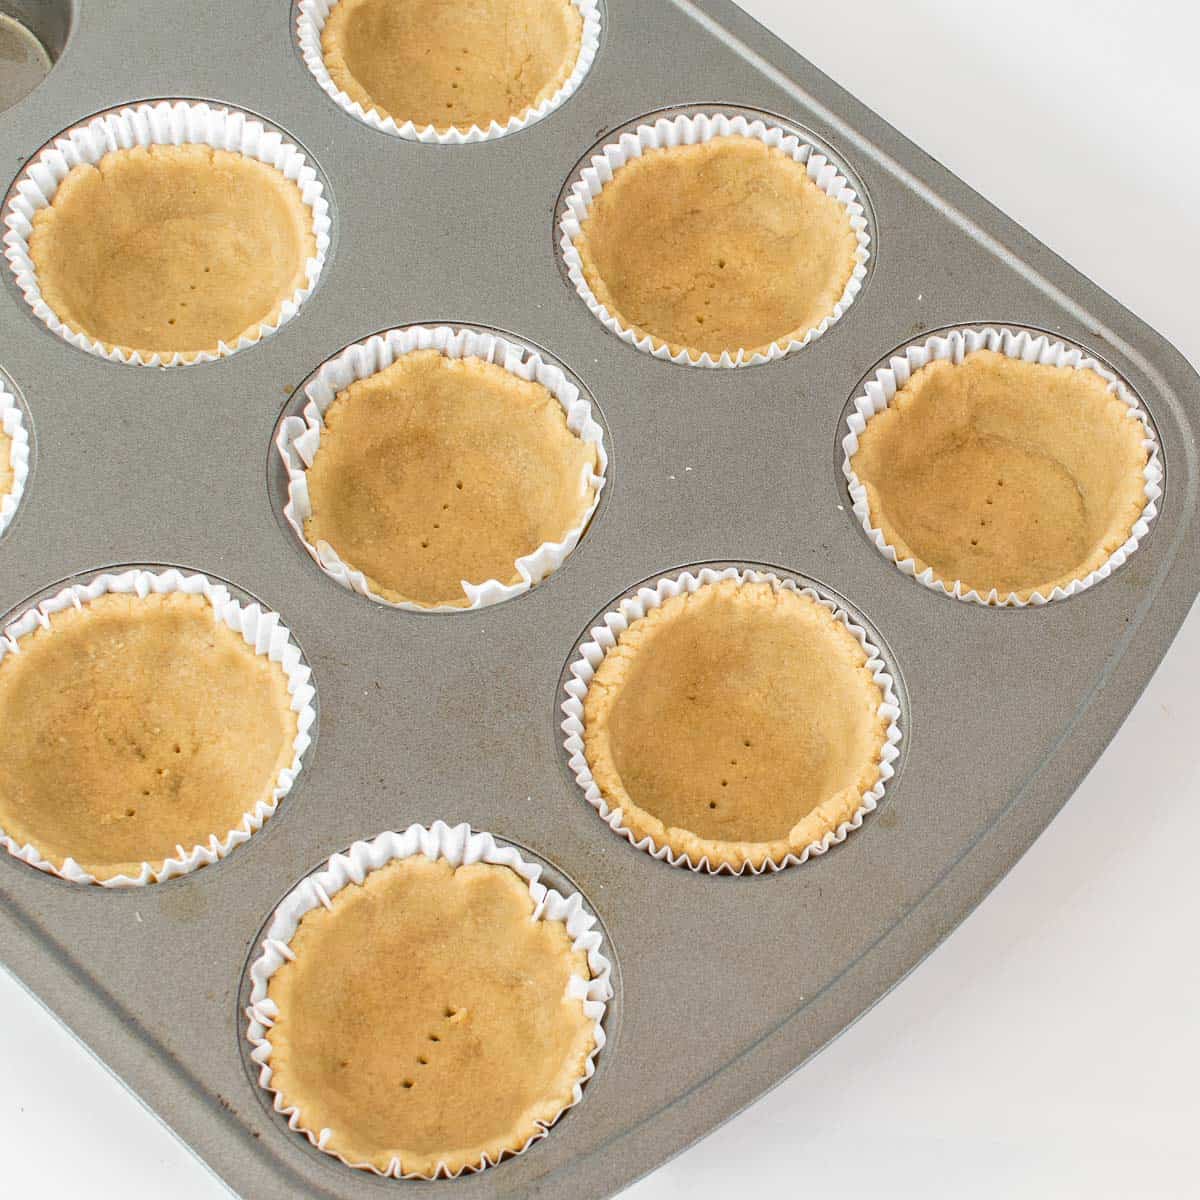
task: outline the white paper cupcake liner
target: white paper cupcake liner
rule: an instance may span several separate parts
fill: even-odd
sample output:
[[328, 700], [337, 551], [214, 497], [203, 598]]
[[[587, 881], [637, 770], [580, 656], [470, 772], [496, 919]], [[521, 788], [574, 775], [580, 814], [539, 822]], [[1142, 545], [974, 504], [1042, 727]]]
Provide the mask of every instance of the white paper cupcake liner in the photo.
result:
[[[680, 364], [704, 367], [740, 367], [773, 361], [795, 352], [819, 337], [843, 316], [861, 290], [867, 275], [871, 238], [866, 210], [849, 181], [827, 155], [790, 132], [761, 120], [717, 112], [712, 114], [661, 116], [604, 146], [568, 187], [558, 225], [560, 250], [571, 282], [592, 313], [621, 340], [657, 358]], [[806, 166], [808, 177], [824, 192], [844, 206], [857, 240], [854, 269], [841, 297], [830, 314], [801, 338], [772, 344], [767, 352], [725, 351], [716, 359], [706, 351], [696, 356], [684, 349], [674, 353], [659, 339], [630, 330], [600, 302], [587, 281], [575, 242], [594, 200], [619, 169], [648, 150], [701, 143], [732, 134], [755, 138], [785, 153]]]
[[[415, 823], [402, 832], [385, 832], [369, 841], [356, 842], [344, 853], [335, 854], [323, 869], [299, 882], [276, 908], [262, 943], [261, 953], [249, 967], [251, 988], [245, 1036], [254, 1048], [250, 1056], [259, 1067], [259, 1085], [272, 1094], [274, 1110], [286, 1117], [290, 1129], [303, 1133], [312, 1145], [351, 1167], [385, 1177], [414, 1179], [453, 1178], [465, 1173], [477, 1173], [509, 1157], [520, 1154], [546, 1135], [553, 1124], [583, 1099], [583, 1087], [594, 1075], [595, 1061], [607, 1041], [602, 1022], [611, 993], [611, 964], [602, 951], [603, 938], [598, 922], [586, 908], [578, 892], [565, 896], [538, 882], [543, 868], [522, 858], [517, 850], [463, 824], [451, 827], [439, 820], [427, 828]], [[444, 860], [456, 867], [480, 862], [508, 867], [526, 881], [535, 910], [531, 920], [563, 923], [575, 949], [586, 953], [591, 977], [571, 976], [568, 994], [582, 1001], [585, 1016], [594, 1021], [594, 1047], [586, 1062], [583, 1078], [575, 1084], [571, 1101], [551, 1121], [543, 1123], [520, 1149], [504, 1152], [495, 1159], [485, 1154], [479, 1161], [452, 1172], [441, 1165], [433, 1175], [404, 1171], [397, 1158], [382, 1173], [373, 1164], [352, 1162], [327, 1146], [333, 1131], [327, 1128], [316, 1131], [304, 1128], [301, 1109], [291, 1105], [272, 1087], [271, 1044], [267, 1035], [279, 1013], [268, 992], [270, 980], [283, 964], [296, 958], [289, 944], [306, 913], [320, 906], [330, 909], [332, 898], [348, 884], [361, 884], [372, 870], [415, 855]]]
[[[291, 319], [316, 286], [330, 245], [331, 218], [321, 179], [302, 151], [279, 132], [243, 110], [181, 100], [125, 107], [98, 115], [56, 137], [26, 166], [12, 190], [5, 213], [4, 251], [18, 286], [35, 315], [55, 334], [82, 350], [113, 362], [151, 366], [190, 365], [223, 357], [257, 343]], [[256, 336], [243, 335], [233, 346], [221, 342], [216, 351], [157, 353], [150, 355], [114, 348], [68, 328], [44, 300], [28, 246], [35, 212], [49, 206], [57, 189], [74, 166], [98, 163], [108, 152], [141, 146], [203, 144], [248, 156], [274, 168], [298, 186], [303, 201], [310, 211], [317, 253], [306, 261], [306, 284], [283, 302], [277, 323], [262, 323]]]
[[29, 473], [30, 451], [29, 435], [25, 425], [22, 410], [4, 384], [0, 381], [0, 429], [9, 440], [8, 454], [12, 475], [11, 484], [6, 494], [0, 496], [0, 536], [4, 533], [14, 516], [24, 493]]
[[[1162, 494], [1163, 473], [1157, 437], [1148, 415], [1130, 386], [1110, 369], [1087, 355], [1082, 348], [1031, 331], [988, 327], [965, 327], [935, 335], [902, 348], [864, 384], [862, 392], [855, 397], [842, 444], [844, 455], [842, 467], [852, 502], [852, 511], [879, 552], [902, 571], [932, 591], [984, 606], [1035, 607], [1080, 593], [1109, 576], [1126, 561], [1149, 531]], [[1146, 503], [1128, 538], [1099, 568], [1063, 587], [1054, 587], [1047, 596], [1035, 591], [1027, 601], [1012, 593], [1002, 596], [995, 588], [984, 595], [957, 580], [946, 582], [935, 577], [932, 567], [919, 572], [913, 558], [901, 559], [872, 521], [866, 490], [853, 469], [851, 461], [859, 446], [859, 438], [871, 418], [885, 409], [918, 370], [934, 361], [960, 363], [967, 354], [986, 348], [1023, 361], [1093, 371], [1108, 383], [1108, 390], [1129, 406], [1129, 417], [1142, 423], [1148, 460], [1143, 472]]]
[[[606, 612], [591, 629], [569, 665], [564, 687], [567, 697], [560, 707], [565, 719], [561, 724], [570, 770], [588, 802], [611, 829], [635, 847], [668, 864], [710, 874], [771, 874], [825, 853], [832, 845], [841, 843], [883, 799], [887, 782], [893, 778], [902, 734], [900, 726], [901, 712], [894, 679], [880, 650], [871, 641], [866, 629], [856, 623], [838, 604], [795, 580], [752, 568], [707, 566], [647, 583]], [[678, 853], [647, 835], [641, 838], [624, 825], [622, 809], [611, 807], [594, 780], [585, 752], [585, 699], [602, 660], [618, 643], [620, 636], [632, 625], [671, 598], [723, 580], [750, 583], [768, 582], [776, 589], [787, 589], [814, 600], [832, 613], [856, 639], [868, 657], [866, 664], [883, 696], [879, 711], [889, 722], [879, 760], [879, 780], [863, 797], [853, 816], [798, 853], [789, 853], [780, 860], [769, 859], [757, 867], [747, 863], [738, 868], [726, 863], [712, 864], [706, 855], [696, 862], [686, 853]]]
[[602, 26], [602, 16], [599, 0], [571, 0], [583, 18], [580, 52], [570, 76], [551, 97], [502, 124], [493, 119], [485, 129], [473, 124], [467, 128], [454, 127], [440, 131], [433, 125], [417, 126], [410, 119], [399, 123], [393, 117], [380, 114], [374, 107], [366, 108], [352, 98], [333, 81], [326, 66], [322, 49], [322, 37], [326, 22], [338, 0], [301, 0], [297, 7], [296, 36], [302, 58], [319, 85], [336, 104], [353, 117], [374, 129], [399, 138], [431, 144], [459, 145], [496, 139], [533, 125], [557, 109], [578, 90], [592, 65], [599, 48]]
[[[468, 328], [411, 326], [391, 330], [350, 346], [323, 364], [305, 386], [307, 401], [300, 416], [288, 416], [280, 423], [275, 442], [288, 476], [288, 497], [282, 514], [310, 556], [324, 572], [342, 586], [384, 605], [411, 611], [466, 612], [519, 596], [559, 568], [577, 545], [599, 503], [607, 469], [607, 457], [602, 428], [593, 416], [590, 402], [564, 370], [532, 348], [482, 330]], [[461, 581], [468, 605], [425, 605], [387, 600], [372, 590], [364, 574], [346, 564], [325, 540], [314, 546], [305, 538], [304, 523], [312, 514], [306, 475], [318, 452], [325, 413], [338, 394], [352, 383], [379, 373], [405, 354], [431, 348], [450, 358], [474, 357], [495, 364], [524, 381], [535, 381], [551, 392], [563, 407], [569, 430], [586, 443], [596, 444], [600, 471], [584, 470], [580, 488], [594, 488], [594, 499], [580, 521], [558, 542], [547, 542], [514, 562], [521, 581], [508, 585], [494, 579], [476, 583]]]
[[20, 653], [20, 641], [39, 628], [51, 628], [50, 616], [69, 608], [79, 608], [107, 593], [133, 594], [143, 599], [151, 594], [181, 593], [204, 596], [213, 608], [214, 619], [240, 634], [255, 653], [279, 664], [287, 676], [292, 709], [297, 715], [297, 732], [293, 743], [294, 757], [291, 765], [280, 771], [270, 799], [257, 802], [237, 827], [222, 834], [215, 831], [205, 845], [181, 846], [157, 868], [145, 861], [138, 875], [98, 880], [68, 856], [60, 868], [47, 861], [33, 844], [20, 845], [0, 828], [0, 846], [16, 857], [38, 869], [76, 883], [116, 888], [142, 886], [181, 876], [226, 857], [237, 846], [245, 842], [265, 824], [292, 787], [301, 770], [303, 756], [311, 742], [310, 731], [316, 718], [311, 672], [278, 616], [254, 603], [244, 606], [232, 597], [225, 586], [198, 574], [187, 574], [173, 567], [159, 572], [133, 568], [117, 574], [103, 573], [85, 583], [73, 584], [22, 613], [0, 631], [0, 665], [6, 655]]

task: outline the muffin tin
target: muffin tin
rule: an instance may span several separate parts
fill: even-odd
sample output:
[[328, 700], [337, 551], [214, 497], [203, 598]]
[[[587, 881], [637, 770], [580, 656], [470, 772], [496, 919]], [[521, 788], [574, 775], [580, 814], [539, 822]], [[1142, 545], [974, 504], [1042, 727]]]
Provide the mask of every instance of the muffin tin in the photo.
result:
[[[13, 380], [36, 450], [24, 500], [0, 543], [0, 612], [10, 613], [62, 578], [130, 562], [182, 565], [227, 579], [280, 613], [310, 662], [319, 700], [318, 734], [295, 788], [264, 828], [221, 863], [164, 884], [118, 891], [69, 884], [0, 854], [0, 957], [240, 1194], [257, 1200], [372, 1197], [415, 1186], [473, 1196], [607, 1196], [682, 1149], [800, 1065], [874, 1002], [970, 911], [1052, 818], [1127, 714], [1188, 610], [1200, 579], [1196, 440], [1200, 379], [1168, 344], [725, 0], [607, 0], [600, 53], [576, 94], [540, 123], [507, 137], [464, 146], [422, 146], [372, 130], [334, 105], [303, 65], [287, 5], [226, 5], [78, 4], [70, 42], [44, 84], [0, 118], [0, 155], [13, 173], [51, 137], [106, 107], [162, 97], [196, 97], [261, 113], [301, 147], [327, 179], [334, 228], [327, 262], [313, 295], [275, 336], [221, 361], [166, 370], [104, 362], [51, 335], [32, 315], [10, 275], [0, 305], [0, 363]], [[438, 819], [469, 822], [548, 865], [545, 881], [583, 894], [602, 922], [613, 970], [604, 1049], [581, 1102], [529, 1153], [474, 1176], [424, 1185], [377, 1179], [321, 1155], [277, 1117], [255, 1080], [242, 1035], [247, 966], [268, 915], [301, 877], [356, 840]], [[730, 879], [671, 869], [616, 837], [580, 795], [562, 747], [560, 684], [576, 644], [599, 614], [638, 582], [711, 561], [767, 565], [841, 599], [877, 632], [900, 697], [904, 749], [883, 801], [840, 846], [778, 874]], [[270, 486], [279, 410], [321, 361], [377, 331], [418, 322], [494, 327], [546, 350], [578, 376], [603, 412], [611, 458], [603, 502], [577, 550], [533, 592], [481, 610], [448, 615], [395, 612], [345, 590], [319, 572], [278, 517]], [[1165, 479], [1159, 514], [1134, 555], [1108, 578], [1062, 602], [1019, 610], [954, 603], [906, 578], [876, 551], [854, 519], [841, 470], [844, 418], [865, 377], [897, 349], [940, 329], [987, 323], [1042, 330], [1085, 349], [1135, 389], [1159, 432]], [[667, 105], [708, 111], [763, 110], [807, 131], [852, 177], [872, 216], [871, 271], [852, 307], [823, 337], [773, 364], [710, 372], [656, 360], [610, 335], [560, 275], [556, 201], [589, 145]]]

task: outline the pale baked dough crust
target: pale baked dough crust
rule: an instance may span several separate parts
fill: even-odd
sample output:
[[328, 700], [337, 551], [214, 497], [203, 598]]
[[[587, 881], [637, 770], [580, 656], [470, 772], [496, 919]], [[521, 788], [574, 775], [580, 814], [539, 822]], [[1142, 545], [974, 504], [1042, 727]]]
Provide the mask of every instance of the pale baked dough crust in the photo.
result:
[[277, 323], [282, 305], [306, 284], [306, 262], [317, 252], [309, 212], [296, 185], [273, 167], [243, 155], [196, 144], [139, 147], [110, 151], [96, 165], [76, 165], [57, 188], [48, 207], [35, 213], [29, 245], [43, 299], [69, 329], [127, 354], [180, 354], [186, 359], [261, 335], [261, 325]]
[[308, 543], [328, 542], [346, 564], [363, 572], [375, 593], [390, 601], [467, 606], [461, 581], [519, 583], [516, 561], [546, 542], [557, 542], [581, 522], [596, 494], [589, 477], [598, 464], [596, 447], [570, 432], [561, 403], [540, 383], [519, 379], [501, 367], [477, 358], [452, 359], [432, 349], [405, 354], [384, 370], [341, 391], [325, 413], [320, 445], [306, 477], [312, 512], [304, 527]]
[[187, 850], [225, 836], [261, 801], [269, 800], [281, 769], [292, 764], [297, 726], [282, 667], [259, 655], [216, 617], [205, 598], [177, 593], [145, 597], [112, 593], [50, 616], [50, 629], [40, 628], [20, 640], [20, 651], [0, 659], [0, 827], [20, 845], [30, 844], [59, 869], [68, 856], [99, 880], [138, 875], [145, 861], [157, 869], [182, 846]]
[[14, 481], [14, 475], [11, 461], [12, 441], [0, 428], [0, 500], [11, 492]]
[[365, 110], [421, 127], [432, 125], [439, 130], [506, 123], [513, 117], [521, 117], [555, 94], [570, 77], [580, 53], [583, 23], [578, 8], [568, 0], [482, 0], [450, 5], [443, 0], [341, 0], [332, 8], [321, 36], [324, 61], [334, 83]]
[[671, 598], [629, 626], [599, 665], [584, 701], [584, 751], [598, 789], [638, 840], [648, 837], [697, 863], [706, 856], [712, 866], [757, 867], [797, 854], [855, 815], [865, 793], [877, 784], [888, 722], [879, 710], [885, 699], [858, 641], [830, 611], [807, 596], [769, 584], [726, 580]]
[[1097, 569], [1127, 540], [1146, 503], [1144, 469], [1148, 460], [1143, 425], [1095, 371], [1024, 362], [987, 349], [968, 354], [960, 365], [938, 360], [917, 371], [889, 405], [868, 422], [850, 463], [866, 491], [871, 519], [900, 559], [912, 558], [920, 572], [928, 568], [947, 586], [957, 580], [985, 596], [993, 589], [1026, 601], [1036, 591], [1044, 596]]
[[451, 1172], [521, 1148], [570, 1104], [595, 1044], [593, 1022], [567, 988], [572, 975], [589, 978], [586, 954], [574, 949], [562, 922], [530, 920], [534, 909], [526, 883], [509, 868], [482, 863], [455, 868], [445, 861], [416, 856], [391, 862], [333, 896], [332, 907], [308, 911], [289, 945], [295, 956], [272, 976], [267, 993], [279, 1012], [267, 1035], [271, 1045], [272, 1089], [299, 1112], [303, 1130], [331, 1130], [326, 1148], [350, 1162], [386, 1171], [397, 1158], [404, 1173], [434, 1174], [440, 1165]]
[[676, 354], [767, 353], [772, 345], [800, 339], [831, 315], [854, 271], [857, 242], [846, 208], [811, 181], [804, 165], [758, 139], [731, 135], [692, 145], [650, 149], [618, 169], [593, 200], [575, 242], [586, 280], [597, 299], [621, 325]]

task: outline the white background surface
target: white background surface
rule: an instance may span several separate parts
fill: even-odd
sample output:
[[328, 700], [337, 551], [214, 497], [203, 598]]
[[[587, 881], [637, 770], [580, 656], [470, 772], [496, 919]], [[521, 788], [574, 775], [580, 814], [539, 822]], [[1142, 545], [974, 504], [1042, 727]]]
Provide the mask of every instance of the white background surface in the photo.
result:
[[[1200, 871], [1200, 775], [1194, 749], [1200, 737], [1192, 678], [1200, 658], [1200, 611], [1194, 611], [1143, 699], [1087, 781], [1042, 838], [979, 910], [918, 971], [814, 1062], [726, 1127], [628, 1192], [630, 1200], [701, 1199], [757, 1190], [804, 1196], [1035, 1197], [1180, 1197], [1200, 1195], [1197, 1070], [1200, 1065]], [[989, 6], [960, 0], [741, 1], [751, 13], [1200, 362], [1200, 141], [1200, 80], [1195, 51], [1200, 25], [1191, 1], [1025, 0]], [[168, 1192], [174, 1200], [215, 1200], [228, 1192], [6, 975], [0, 974], [0, 1140], [6, 1197], [83, 1195], [73, 1173], [84, 1165], [91, 1200]]]

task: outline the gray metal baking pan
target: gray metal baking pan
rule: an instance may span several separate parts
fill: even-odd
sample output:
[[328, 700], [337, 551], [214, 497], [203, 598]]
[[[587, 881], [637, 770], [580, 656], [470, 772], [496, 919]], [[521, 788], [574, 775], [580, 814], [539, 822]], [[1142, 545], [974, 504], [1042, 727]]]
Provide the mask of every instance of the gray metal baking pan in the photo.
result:
[[[228, 579], [282, 612], [312, 664], [320, 701], [320, 735], [298, 785], [265, 829], [219, 865], [156, 887], [120, 892], [69, 885], [0, 854], [0, 954], [9, 967], [243, 1197], [360, 1200], [414, 1187], [465, 1196], [607, 1197], [694, 1141], [802, 1064], [888, 990], [966, 916], [1056, 814], [1129, 711], [1193, 601], [1200, 578], [1196, 448], [1200, 379], [1167, 343], [726, 0], [608, 0], [605, 39], [589, 78], [563, 108], [528, 131], [457, 149], [404, 143], [357, 124], [321, 93], [294, 50], [287, 4], [80, 3], [62, 60], [39, 89], [0, 117], [0, 161], [12, 173], [49, 138], [92, 112], [131, 100], [177, 95], [228, 101], [268, 116], [308, 149], [331, 182], [337, 231], [321, 285], [296, 318], [266, 342], [215, 364], [166, 370], [113, 365], [73, 349], [37, 324], [12, 286], [0, 290], [0, 361], [20, 390], [32, 420], [36, 459], [24, 504], [0, 545], [0, 612], [73, 573], [133, 560], [189, 565]], [[617, 970], [607, 1046], [583, 1102], [526, 1155], [460, 1181], [417, 1184], [379, 1180], [319, 1154], [276, 1121], [243, 1063], [239, 998], [244, 966], [266, 915], [299, 877], [354, 839], [437, 817], [468, 821], [545, 858], [601, 915]], [[578, 636], [615, 595], [665, 568], [708, 560], [772, 562], [842, 596], [878, 630], [904, 683], [905, 760], [879, 811], [829, 854], [771, 877], [705, 877], [663, 866], [611, 834], [567, 775], [558, 729], [559, 676]], [[342, 590], [318, 571], [277, 522], [265, 464], [277, 413], [294, 388], [327, 355], [377, 329], [435, 319], [497, 326], [548, 348], [587, 383], [607, 418], [613, 463], [606, 497], [589, 533], [563, 569], [528, 596], [465, 616], [393, 612]], [[1129, 564], [1087, 593], [1034, 610], [991, 610], [938, 597], [901, 575], [868, 544], [850, 515], [835, 449], [846, 399], [876, 362], [924, 331], [979, 320], [1033, 326], [1082, 344], [1129, 379], [1154, 417], [1168, 474], [1159, 518]], [[778, 364], [708, 372], [656, 361], [611, 337], [562, 282], [552, 236], [555, 200], [578, 158], [604, 133], [652, 109], [698, 103], [762, 108], [814, 132], [859, 178], [874, 210], [874, 271], [861, 297], [827, 335]]]

